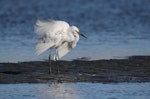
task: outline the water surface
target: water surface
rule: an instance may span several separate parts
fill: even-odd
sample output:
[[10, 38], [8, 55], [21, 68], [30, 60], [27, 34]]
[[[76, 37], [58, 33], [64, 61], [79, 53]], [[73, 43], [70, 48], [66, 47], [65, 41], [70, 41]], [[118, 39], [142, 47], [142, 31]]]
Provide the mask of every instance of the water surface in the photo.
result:
[[0, 99], [149, 99], [150, 95], [150, 83], [124, 83], [112, 84], [92, 83], [56, 83], [54, 84], [0, 84]]
[[150, 55], [150, 45], [149, 47], [150, 39], [150, 6], [149, 7], [150, 1], [148, 0], [117, 0], [113, 1], [107, 0], [92, 0], [94, 1], [86, 0], [72, 0], [74, 1], [66, 0], [30, 0], [30, 4], [25, 0], [17, 0], [13, 1], [9, 0], [1, 0], [0, 3], [0, 62], [10, 62], [27, 61], [42, 60], [47, 59], [49, 52], [46, 52], [42, 55], [37, 57], [35, 54], [35, 48], [36, 36], [34, 32], [34, 25], [37, 19], [47, 19], [49, 18], [59, 20], [63, 20], [68, 22], [72, 25], [76, 25], [80, 30], [82, 32], [89, 38], [87, 39], [81, 38], [76, 48], [72, 50], [69, 54], [62, 58], [64, 60], [70, 60], [78, 58], [87, 57], [93, 59], [100, 59], [121, 58], [133, 55]]

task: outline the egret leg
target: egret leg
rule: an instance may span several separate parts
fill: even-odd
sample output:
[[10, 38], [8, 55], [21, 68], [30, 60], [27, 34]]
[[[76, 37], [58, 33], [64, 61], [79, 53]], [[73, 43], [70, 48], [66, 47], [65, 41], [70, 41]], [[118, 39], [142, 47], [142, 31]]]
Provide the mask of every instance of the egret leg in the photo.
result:
[[58, 60], [56, 60], [57, 70], [58, 75], [60, 73], [59, 69]]
[[56, 55], [54, 57], [56, 58], [54, 58], [56, 63], [57, 69], [57, 73], [59, 74], [60, 73], [59, 69], [58, 60], [59, 59], [58, 50], [56, 50]]
[[52, 71], [51, 70], [51, 52], [50, 50], [49, 59], [49, 73], [50, 75]]

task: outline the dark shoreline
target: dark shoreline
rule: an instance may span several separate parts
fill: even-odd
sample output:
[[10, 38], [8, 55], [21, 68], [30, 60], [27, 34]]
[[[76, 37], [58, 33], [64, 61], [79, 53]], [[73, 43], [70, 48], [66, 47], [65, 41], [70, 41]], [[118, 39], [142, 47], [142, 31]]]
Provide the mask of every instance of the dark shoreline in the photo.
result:
[[110, 83], [129, 82], [150, 82], [150, 56], [133, 56], [126, 59], [115, 59], [105, 60], [85, 61], [81, 61], [77, 60], [73, 61], [59, 61], [60, 70], [60, 74], [57, 74], [57, 69], [54, 62], [52, 62], [53, 66], [52, 70], [53, 74], [48, 74], [49, 64], [45, 61], [23, 62], [19, 63], [0, 63], [0, 84], [4, 84], [23, 83], [44, 83], [63, 82], [93, 82]]

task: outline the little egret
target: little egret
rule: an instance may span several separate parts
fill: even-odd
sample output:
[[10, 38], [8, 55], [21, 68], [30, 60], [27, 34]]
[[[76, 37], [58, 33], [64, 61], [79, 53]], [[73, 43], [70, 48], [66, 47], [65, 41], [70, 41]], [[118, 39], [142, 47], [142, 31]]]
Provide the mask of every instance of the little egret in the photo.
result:
[[51, 73], [51, 50], [53, 49], [57, 50], [54, 52], [56, 52], [54, 56], [54, 62], [55, 60], [57, 64], [58, 74], [59, 72], [59, 67], [57, 62], [58, 60], [59, 59], [65, 55], [72, 49], [75, 47], [79, 39], [79, 35], [84, 36], [82, 37], [88, 38], [79, 32], [79, 29], [75, 26], [70, 26], [67, 22], [63, 21], [53, 20], [47, 20], [45, 21], [41, 20], [37, 20], [36, 24], [35, 25], [35, 31], [40, 37], [37, 41], [36, 48], [36, 52], [38, 55], [49, 49], [50, 49], [49, 60], [50, 69], [49, 67], [49, 73]]

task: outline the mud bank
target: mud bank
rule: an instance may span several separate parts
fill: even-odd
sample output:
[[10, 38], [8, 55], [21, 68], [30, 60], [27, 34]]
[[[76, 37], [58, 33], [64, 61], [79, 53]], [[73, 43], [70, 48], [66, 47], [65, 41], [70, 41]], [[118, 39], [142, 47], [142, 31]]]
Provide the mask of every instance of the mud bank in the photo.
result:
[[52, 62], [52, 74], [49, 74], [49, 65], [47, 61], [37, 61], [31, 62], [11, 63], [0, 63], [0, 83], [44, 83], [63, 82], [95, 82], [108, 83], [127, 82], [150, 82], [150, 56], [133, 56], [126, 59], [117, 59], [105, 60], [85, 61], [78, 60], [70, 61], [59, 61], [60, 73], [61, 74], [57, 74], [57, 67], [55, 62]]

